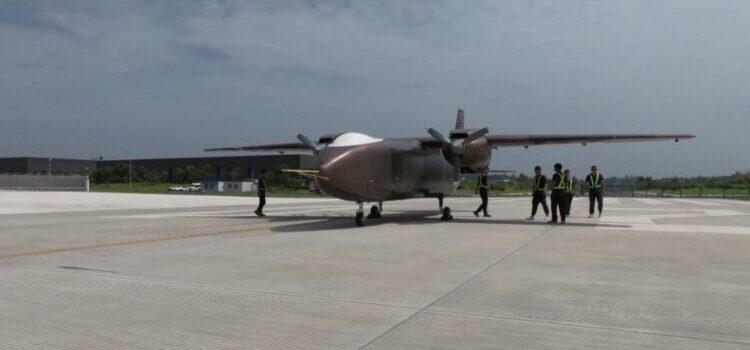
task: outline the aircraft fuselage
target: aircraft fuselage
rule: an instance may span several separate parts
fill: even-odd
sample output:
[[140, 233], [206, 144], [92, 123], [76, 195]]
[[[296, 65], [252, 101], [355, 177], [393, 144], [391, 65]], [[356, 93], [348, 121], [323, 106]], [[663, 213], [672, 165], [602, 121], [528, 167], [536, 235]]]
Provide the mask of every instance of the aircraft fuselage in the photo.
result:
[[328, 147], [320, 151], [317, 157], [319, 175], [326, 179], [320, 181], [321, 189], [334, 197], [357, 202], [372, 202], [405, 199], [414, 197], [433, 196], [452, 193], [456, 188], [454, 180], [454, 167], [444, 156], [440, 148], [424, 148], [418, 141], [411, 139], [386, 139], [371, 143], [339, 147]]

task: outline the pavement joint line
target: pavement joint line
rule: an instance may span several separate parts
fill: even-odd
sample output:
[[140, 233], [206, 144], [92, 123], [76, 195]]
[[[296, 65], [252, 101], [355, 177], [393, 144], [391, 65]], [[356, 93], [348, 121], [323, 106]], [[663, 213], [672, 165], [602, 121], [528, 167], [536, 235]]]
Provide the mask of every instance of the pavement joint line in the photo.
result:
[[[539, 324], [543, 324], [564, 327], [604, 330], [626, 333], [642, 334], [685, 339], [719, 343], [724, 343], [740, 345], [750, 345], [750, 341], [731, 340], [702, 337], [679, 334], [662, 332], [661, 331], [629, 328], [604, 326], [595, 324], [574, 322], [564, 322], [541, 319], [498, 315], [437, 309], [424, 310], [424, 313], [440, 314], [482, 318], [511, 321]], [[736, 335], [722, 334], [728, 336], [734, 336]]]
[[44, 250], [24, 252], [4, 255], [0, 255], [0, 260], [4, 260], [16, 258], [41, 255], [76, 251], [116, 247], [123, 246], [161, 242], [180, 240], [187, 239], [234, 234], [248, 233], [266, 229], [272, 229], [274, 225], [256, 226], [258, 227], [229, 230], [210, 232], [203, 232], [194, 234], [152, 238], [129, 241], [118, 242], [68, 247]]
[[359, 350], [363, 350], [391, 332], [413, 319], [417, 316], [433, 306], [441, 300], [472, 281], [481, 275], [500, 264], [520, 250], [528, 246], [547, 233], [553, 230], [556, 226], [550, 226], [510, 252], [504, 255], [480, 271], [473, 275], [450, 290], [437, 298], [425, 306], [420, 308], [403, 320], [394, 325], [362, 346], [357, 349]]
[[49, 273], [57, 273], [77, 275], [94, 276], [104, 279], [116, 280], [148, 284], [207, 290], [228, 292], [242, 294], [265, 295], [321, 301], [375, 306], [407, 310], [419, 310], [419, 307], [381, 303], [341, 298], [337, 298], [289, 293], [277, 292], [262, 290], [237, 288], [229, 286], [220, 286], [164, 280], [155, 280], [139, 276], [118, 274], [114, 275], [107, 271], [95, 270], [88, 269], [82, 270], [54, 269], [19, 267], [0, 267], [2, 269], [40, 272]]

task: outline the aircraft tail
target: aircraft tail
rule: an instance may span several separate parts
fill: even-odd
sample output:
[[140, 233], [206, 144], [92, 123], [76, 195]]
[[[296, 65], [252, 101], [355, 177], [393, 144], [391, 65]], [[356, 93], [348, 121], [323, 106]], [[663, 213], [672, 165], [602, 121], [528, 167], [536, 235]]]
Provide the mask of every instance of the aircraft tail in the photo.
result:
[[464, 129], [464, 110], [460, 108], [459, 107], [457, 114], [456, 119], [455, 130]]

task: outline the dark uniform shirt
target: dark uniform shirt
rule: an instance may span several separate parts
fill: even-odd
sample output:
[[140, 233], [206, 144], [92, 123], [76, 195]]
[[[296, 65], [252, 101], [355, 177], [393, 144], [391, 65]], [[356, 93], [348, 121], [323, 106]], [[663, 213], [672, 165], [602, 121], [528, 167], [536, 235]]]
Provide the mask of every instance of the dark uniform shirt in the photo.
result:
[[[563, 186], [561, 186], [561, 182], [563, 181], [563, 177], [561, 174], [557, 173], [555, 173], [552, 178], [552, 189], [555, 190], [564, 190]], [[560, 187], [562, 188], [557, 188]]]
[[[589, 187], [589, 189], [594, 189], [593, 186], [594, 179], [592, 178], [592, 174], [590, 174], [586, 176], [585, 182]], [[600, 174], [598, 174], [598, 179], [597, 184], [598, 188], [596, 189], [601, 189], [602, 185], [603, 187], [604, 177]]]
[[536, 175], [533, 180], [533, 191], [544, 191], [546, 187], [546, 184], [547, 180], [545, 175]]
[[267, 189], [265, 180], [263, 179], [265, 178], [260, 178], [258, 181], [258, 192], [261, 193], [261, 192], [265, 193], [266, 189]]
[[484, 175], [481, 175], [478, 179], [478, 186], [480, 189], [483, 188], [487, 189], [488, 187], [488, 177], [485, 173]]

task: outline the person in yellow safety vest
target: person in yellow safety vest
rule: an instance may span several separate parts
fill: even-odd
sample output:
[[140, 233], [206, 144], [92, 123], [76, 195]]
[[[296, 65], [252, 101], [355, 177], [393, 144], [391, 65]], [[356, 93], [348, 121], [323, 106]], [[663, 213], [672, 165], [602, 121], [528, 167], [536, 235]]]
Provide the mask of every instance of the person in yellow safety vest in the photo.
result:
[[570, 216], [572, 205], [573, 199], [574, 199], [577, 188], [576, 180], [573, 178], [569, 169], [564, 170], [564, 175], [566, 182], [566, 191], [567, 197], [566, 216]]
[[488, 196], [489, 190], [488, 175], [486, 170], [477, 178], [477, 187], [474, 194], [478, 193], [481, 197], [482, 203], [477, 209], [477, 210], [473, 212], [476, 217], [479, 217], [479, 212], [482, 211], [484, 217], [492, 217], [488, 212]]
[[542, 170], [541, 166], [535, 166], [534, 170], [535, 174], [534, 178], [532, 180], [532, 207], [531, 216], [526, 219], [530, 221], [534, 220], [539, 205], [541, 204], [545, 214], [545, 218], [549, 216], [549, 210], [546, 199], [546, 194], [547, 180], [546, 176], [542, 174]]
[[602, 216], [603, 208], [603, 198], [605, 187], [604, 177], [599, 173], [596, 165], [591, 167], [591, 173], [586, 177], [585, 182], [589, 188], [589, 218], [592, 218], [594, 214], [594, 208], [595, 202], [598, 202], [598, 213], [600, 218]]
[[566, 183], [564, 174], [562, 172], [562, 165], [558, 163], [554, 165], [555, 173], [552, 178], [551, 185], [552, 189], [551, 198], [552, 219], [548, 223], [556, 224], [558, 221], [558, 212], [560, 219], [560, 223], [564, 224], [566, 221], [566, 210], [567, 204]]

